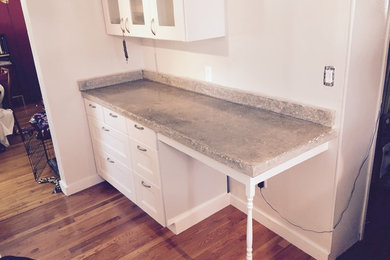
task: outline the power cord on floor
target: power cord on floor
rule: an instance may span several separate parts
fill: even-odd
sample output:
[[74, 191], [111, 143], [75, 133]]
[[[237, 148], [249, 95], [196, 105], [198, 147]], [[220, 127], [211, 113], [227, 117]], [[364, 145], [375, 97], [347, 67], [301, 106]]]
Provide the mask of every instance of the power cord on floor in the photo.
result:
[[367, 152], [359, 168], [358, 174], [356, 176], [354, 180], [353, 186], [351, 191], [346, 205], [339, 217], [332, 230], [317, 230], [306, 228], [293, 222], [287, 218], [282, 215], [264, 196], [262, 189], [260, 189], [260, 193], [263, 199], [270, 208], [274, 211], [284, 220], [291, 225], [305, 231], [322, 234], [325, 233], [332, 233], [337, 227], [341, 222], [343, 218], [345, 213], [348, 209], [351, 203], [354, 192], [355, 192], [357, 180], [358, 180], [361, 174], [363, 167], [367, 161], [369, 157], [371, 149], [374, 143], [374, 139], [377, 131], [378, 129], [380, 116], [380, 112], [379, 115], [376, 121], [375, 127], [373, 132], [371, 136], [371, 138]]

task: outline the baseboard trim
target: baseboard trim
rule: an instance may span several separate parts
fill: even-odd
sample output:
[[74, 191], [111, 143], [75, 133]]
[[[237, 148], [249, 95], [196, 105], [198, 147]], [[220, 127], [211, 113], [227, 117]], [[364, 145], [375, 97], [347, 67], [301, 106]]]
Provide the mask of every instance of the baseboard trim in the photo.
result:
[[[328, 260], [330, 252], [316, 244], [311, 241], [297, 232], [293, 230], [288, 226], [277, 219], [269, 215], [254, 207], [253, 210], [253, 219], [265, 226], [285, 239], [295, 246], [299, 248], [316, 259], [323, 260]], [[230, 199], [231, 205], [238, 209], [246, 214], [247, 210], [246, 202], [239, 198], [233, 195], [231, 195]]]
[[167, 220], [167, 226], [173, 233], [178, 234], [184, 231], [190, 227], [196, 224], [217, 212], [218, 211], [230, 205], [230, 193], [224, 193], [198, 206], [175, 217], [171, 219]]
[[91, 176], [81, 179], [74, 183], [68, 184], [62, 180], [61, 179], [59, 183], [63, 193], [68, 196], [76, 193], [83, 190], [95, 185], [104, 181], [101, 177], [96, 174], [96, 175]]

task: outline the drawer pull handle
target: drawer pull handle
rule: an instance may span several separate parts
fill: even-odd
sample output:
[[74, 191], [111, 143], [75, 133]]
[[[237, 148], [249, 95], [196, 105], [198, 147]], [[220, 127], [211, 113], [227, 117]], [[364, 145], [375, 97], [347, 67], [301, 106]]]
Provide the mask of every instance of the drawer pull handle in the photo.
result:
[[144, 187], [149, 188], [151, 188], [151, 185], [147, 185], [143, 180], [141, 183]]
[[110, 116], [114, 118], [117, 118], [119, 116], [112, 113], [109, 113]]
[[143, 148], [139, 145], [137, 145], [137, 149], [143, 152], [147, 152], [147, 149]]
[[104, 131], [108, 132], [111, 131], [103, 126], [102, 129]]
[[115, 163], [115, 161], [111, 160], [108, 156], [106, 160], [110, 163]]
[[134, 127], [139, 130], [144, 130], [144, 127], [140, 126], [139, 127], [136, 123], [134, 126]]
[[89, 107], [94, 108], [96, 108], [96, 106], [91, 104], [89, 104]]
[[129, 20], [128, 16], [125, 21], [125, 28], [128, 33], [130, 33], [129, 24], [128, 26]]
[[156, 32], [154, 28], [155, 21], [154, 17], [151, 21], [151, 23], [150, 27], [151, 31], [154, 36], [156, 35]]

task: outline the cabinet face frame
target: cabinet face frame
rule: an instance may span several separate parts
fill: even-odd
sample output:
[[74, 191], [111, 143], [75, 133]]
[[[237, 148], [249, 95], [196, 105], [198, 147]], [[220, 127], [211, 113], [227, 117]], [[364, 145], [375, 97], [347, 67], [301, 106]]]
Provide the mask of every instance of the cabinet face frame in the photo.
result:
[[161, 188], [155, 185], [142, 177], [135, 172], [134, 174], [135, 184], [135, 188], [137, 199], [137, 205], [142, 209], [154, 219], [161, 225], [165, 227], [166, 225], [164, 205], [163, 202]]
[[152, 8], [151, 9], [152, 15], [152, 19], [154, 19], [155, 33], [155, 38], [159, 39], [184, 41], [186, 39], [184, 9], [184, 0], [173, 0], [173, 12], [174, 26], [166, 26], [160, 25], [158, 7], [157, 0], [150, 0]]
[[121, 9], [127, 9], [126, 12], [121, 10], [121, 15], [124, 20], [128, 19], [129, 28], [130, 32], [130, 36], [149, 38], [158, 39], [173, 40], [177, 40], [184, 41], [186, 38], [185, 33], [184, 4], [183, 0], [173, 0], [173, 12], [174, 26], [163, 26], [159, 24], [158, 9], [157, 0], [138, 0], [143, 2], [142, 3], [144, 21], [144, 24], [133, 24], [133, 15], [131, 3], [131, 0], [118, 0], [123, 3], [119, 5]]
[[136, 8], [131, 5], [131, 0], [119, 0], [126, 2], [126, 6], [128, 19], [129, 28], [130, 32], [130, 36], [139, 37], [149, 38], [153, 38], [154, 34], [153, 36], [150, 25], [151, 18], [150, 5], [150, 0], [140, 0], [138, 1], [142, 1], [142, 8], [143, 12], [144, 24], [137, 24], [133, 23], [133, 20], [136, 19], [133, 15], [132, 8]]
[[111, 8], [109, 2], [114, 2], [118, 3], [118, 15], [119, 15], [118, 19], [122, 19], [121, 18], [120, 14], [121, 8], [120, 4], [118, 0], [102, 0], [102, 3], [104, 18], [107, 34], [116, 35], [122, 35], [121, 26], [121, 24], [119, 23], [113, 23], [111, 22], [110, 9]]

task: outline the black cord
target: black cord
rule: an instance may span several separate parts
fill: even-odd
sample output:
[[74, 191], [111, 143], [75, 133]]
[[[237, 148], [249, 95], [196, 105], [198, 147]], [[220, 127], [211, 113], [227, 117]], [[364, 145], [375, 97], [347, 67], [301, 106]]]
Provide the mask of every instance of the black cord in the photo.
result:
[[126, 43], [125, 39], [124, 38], [122, 42], [124, 54], [126, 61], [127, 63], [128, 61], [128, 55]]
[[322, 234], [325, 233], [332, 233], [337, 227], [341, 222], [343, 218], [345, 213], [348, 209], [352, 200], [352, 198], [356, 188], [356, 184], [361, 174], [363, 166], [364, 166], [368, 159], [370, 154], [371, 149], [373, 145], [375, 136], [379, 125], [380, 113], [379, 114], [376, 121], [376, 122], [373, 134], [372, 134], [368, 150], [359, 168], [358, 174], [356, 176], [354, 180], [353, 186], [349, 196], [348, 201], [345, 207], [339, 217], [338, 220], [335, 225], [334, 225], [332, 230], [324, 230], [320, 231], [303, 227], [291, 221], [287, 218], [282, 215], [265, 197], [262, 191], [262, 189], [260, 189], [260, 193], [263, 199], [270, 208], [274, 211], [283, 219], [291, 225], [305, 231]]
[[287, 218], [282, 215], [277, 209], [272, 206], [264, 196], [264, 195], [261, 188], [260, 191], [260, 193], [263, 199], [273, 211], [274, 211], [283, 219], [291, 225], [296, 227], [302, 230], [315, 233], [332, 233], [333, 231], [334, 230], [329, 230], [319, 231], [306, 228], [299, 225], [291, 221]]
[[378, 129], [380, 116], [381, 113], [380, 112], [377, 118], [376, 123], [373, 134], [372, 134], [368, 150], [365, 157], [360, 166], [359, 169], [358, 173], [355, 179], [354, 180], [353, 186], [346, 206], [340, 215], [339, 219], [333, 227], [333, 230], [336, 229], [336, 228], [341, 222], [345, 213], [349, 207], [354, 193], [356, 188], [356, 185], [357, 181], [361, 174], [361, 171], [363, 167], [367, 161], [369, 157], [371, 148], [372, 148], [374, 142], [374, 138], [376, 133]]

